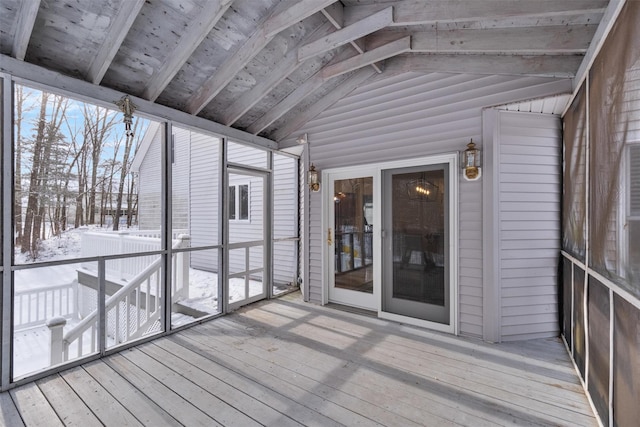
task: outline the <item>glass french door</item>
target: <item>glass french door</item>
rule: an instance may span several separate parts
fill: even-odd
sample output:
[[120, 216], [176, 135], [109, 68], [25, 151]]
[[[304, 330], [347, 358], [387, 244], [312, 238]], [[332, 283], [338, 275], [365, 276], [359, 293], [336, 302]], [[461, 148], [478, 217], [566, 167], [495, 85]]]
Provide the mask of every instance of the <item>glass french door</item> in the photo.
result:
[[447, 325], [451, 323], [451, 307], [452, 295], [450, 283], [450, 241], [449, 164], [434, 164], [430, 165], [409, 167], [382, 171], [382, 224], [383, 228], [382, 257], [382, 311], [394, 314]]
[[227, 218], [228, 240], [226, 259], [228, 268], [226, 285], [228, 304], [230, 311], [241, 306], [267, 297], [267, 283], [269, 279], [266, 243], [267, 222], [266, 217], [267, 190], [266, 190], [268, 174], [256, 171], [228, 168], [227, 207]]
[[374, 290], [373, 232], [374, 198], [374, 175], [360, 172], [345, 172], [330, 174], [328, 182], [328, 194], [326, 202], [328, 207], [328, 226], [325, 231], [328, 248], [329, 301], [377, 311], [377, 302]]

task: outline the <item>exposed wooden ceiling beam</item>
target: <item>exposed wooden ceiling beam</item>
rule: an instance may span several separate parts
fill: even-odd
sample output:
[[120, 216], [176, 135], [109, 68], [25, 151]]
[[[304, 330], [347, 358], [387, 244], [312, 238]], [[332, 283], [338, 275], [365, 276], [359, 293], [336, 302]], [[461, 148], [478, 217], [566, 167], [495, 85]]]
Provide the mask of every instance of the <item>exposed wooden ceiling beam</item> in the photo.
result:
[[208, 0], [198, 15], [195, 20], [191, 21], [185, 32], [181, 36], [179, 41], [172, 53], [168, 56], [168, 60], [152, 77], [144, 88], [142, 97], [151, 101], [155, 101], [162, 92], [169, 84], [173, 78], [201, 43], [212, 30], [215, 25], [228, 9], [233, 0]]
[[264, 28], [265, 37], [272, 37], [283, 30], [296, 23], [318, 12], [335, 2], [338, 0], [295, 0], [290, 7], [274, 16], [265, 23]]
[[271, 136], [275, 141], [281, 141], [304, 126], [308, 122], [330, 107], [338, 101], [349, 94], [372, 76], [376, 74], [374, 70], [370, 68], [363, 68], [350, 76], [331, 91], [305, 109], [300, 111], [298, 115], [290, 120], [283, 126], [276, 130]]
[[301, 66], [304, 62], [299, 62], [297, 58], [297, 53], [299, 46], [313, 39], [329, 34], [333, 29], [333, 24], [326, 22], [314, 31], [289, 50], [283, 58], [279, 60], [275, 68], [263, 79], [259, 80], [255, 86], [242, 95], [226, 109], [222, 120], [223, 124], [229, 126], [234, 123], [255, 105], [274, 88]]
[[411, 37], [409, 36], [389, 43], [338, 63], [325, 67], [322, 71], [323, 78], [328, 79], [354, 70], [391, 57], [410, 51], [411, 47]]
[[14, 57], [19, 60], [24, 60], [35, 22], [40, 5], [40, 0], [23, 0], [19, 3], [20, 5], [18, 11], [16, 30], [14, 37], [11, 54]]
[[341, 2], [336, 2], [321, 10], [321, 12], [332, 24], [336, 29], [340, 29], [344, 27], [344, 18], [343, 14], [344, 8]]
[[[323, 85], [326, 79], [322, 76], [322, 69], [320, 69], [308, 79], [297, 87], [276, 105], [259, 118], [247, 128], [247, 132], [256, 135], [261, 132], [274, 122], [281, 117], [298, 104], [306, 97]], [[330, 61], [329, 65], [339, 63], [352, 55], [349, 49], [343, 49]]]
[[281, 101], [274, 107], [258, 119], [245, 130], [250, 133], [256, 135], [265, 129], [274, 122], [285, 114], [306, 97], [316, 90], [325, 82], [320, 73], [316, 73], [310, 78], [301, 84], [292, 92]]
[[[323, 15], [330, 21], [337, 30], [344, 28], [344, 21], [343, 12], [344, 8], [341, 2], [337, 2], [322, 10]], [[359, 54], [364, 53], [365, 49], [364, 42], [364, 38], [360, 38], [349, 42], [351, 45]], [[382, 71], [380, 67], [376, 64], [370, 65], [375, 69], [377, 73], [381, 73]]]
[[115, 56], [144, 4], [145, 0], [123, 1], [110, 27], [107, 35], [98, 52], [91, 62], [87, 76], [87, 80], [95, 84], [99, 84], [102, 80]]
[[372, 33], [388, 26], [393, 22], [393, 7], [388, 7], [357, 22], [343, 28], [319, 40], [310, 43], [300, 48], [298, 52], [298, 59], [301, 61], [325, 52], [331, 50]]
[[558, 56], [536, 55], [530, 56], [508, 55], [489, 55], [405, 54], [397, 56], [386, 61], [385, 75], [390, 75], [413, 71], [422, 72], [435, 72], [481, 74], [497, 74], [573, 78], [583, 56], [572, 55]]
[[519, 28], [495, 28], [479, 30], [438, 30], [415, 32], [391, 30], [378, 32], [368, 37], [366, 45], [368, 49], [376, 48], [402, 36], [411, 35], [412, 39], [412, 51], [416, 53], [463, 53], [514, 54], [527, 55], [546, 54], [550, 55], [561, 54], [583, 54], [587, 50], [596, 29], [595, 25], [533, 27]]
[[[546, 25], [541, 21], [547, 19], [557, 20], [563, 15], [571, 16], [578, 14], [583, 14], [587, 11], [602, 12], [607, 5], [608, 0], [568, 0], [564, 1], [550, 0], [522, 1], [488, 0], [451, 0], [447, 1], [437, 0], [402, 0], [394, 3], [394, 21], [392, 25], [398, 26], [411, 25], [430, 25], [437, 24], [441, 29], [441, 24], [454, 23], [477, 22], [479, 26], [474, 28], [482, 28], [521, 25], [520, 19], [531, 19], [540, 20], [540, 25]], [[345, 25], [355, 22], [381, 9], [382, 5], [373, 4], [348, 7], [344, 10]], [[557, 22], [564, 25], [570, 22]]]
[[281, 10], [277, 5], [276, 8], [263, 24], [258, 26], [256, 30], [238, 50], [210, 77], [204, 83], [187, 102], [186, 111], [192, 114], [197, 114], [221, 91], [230, 83], [240, 70], [272, 40], [275, 35], [286, 28], [335, 2], [337, 0], [298, 0], [289, 9]]

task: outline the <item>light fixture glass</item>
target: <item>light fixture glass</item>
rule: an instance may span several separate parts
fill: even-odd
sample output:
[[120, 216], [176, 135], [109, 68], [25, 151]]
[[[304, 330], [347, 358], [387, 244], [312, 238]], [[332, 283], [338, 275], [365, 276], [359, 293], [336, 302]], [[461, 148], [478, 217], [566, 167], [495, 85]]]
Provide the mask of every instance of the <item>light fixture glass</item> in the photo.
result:
[[476, 146], [472, 139], [467, 145], [467, 149], [462, 152], [462, 157], [461, 166], [464, 171], [464, 175], [465, 179], [471, 181], [479, 179], [481, 175], [481, 152]]
[[319, 191], [320, 189], [319, 175], [318, 172], [313, 164], [312, 164], [308, 171], [308, 184], [310, 189], [315, 192]]

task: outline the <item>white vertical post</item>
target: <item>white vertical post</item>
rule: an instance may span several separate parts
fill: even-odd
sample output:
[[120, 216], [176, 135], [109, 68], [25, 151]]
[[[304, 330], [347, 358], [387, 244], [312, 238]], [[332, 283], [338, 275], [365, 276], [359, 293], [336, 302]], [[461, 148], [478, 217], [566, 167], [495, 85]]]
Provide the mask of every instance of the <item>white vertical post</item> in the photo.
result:
[[67, 320], [62, 317], [55, 317], [48, 320], [46, 324], [50, 331], [50, 362], [51, 366], [57, 365], [63, 361], [63, 330]]
[[[176, 266], [178, 269], [176, 277], [177, 281], [176, 291], [180, 293], [185, 299], [189, 299], [189, 276], [190, 256], [190, 252], [181, 252], [177, 254], [177, 264]], [[185, 234], [181, 234], [177, 237], [180, 241], [180, 248], [185, 248], [190, 247], [190, 235]]]

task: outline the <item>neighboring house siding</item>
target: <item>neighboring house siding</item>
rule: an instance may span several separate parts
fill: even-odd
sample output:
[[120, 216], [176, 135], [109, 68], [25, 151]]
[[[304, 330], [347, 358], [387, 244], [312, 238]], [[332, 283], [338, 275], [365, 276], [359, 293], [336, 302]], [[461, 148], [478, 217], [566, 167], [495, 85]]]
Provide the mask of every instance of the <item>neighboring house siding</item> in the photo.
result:
[[156, 131], [150, 144], [140, 165], [138, 173], [139, 185], [138, 209], [139, 227], [142, 230], [160, 230], [161, 226], [161, 151], [162, 137], [161, 126], [154, 126], [149, 128]]
[[172, 230], [189, 230], [189, 169], [191, 158], [191, 136], [189, 132], [177, 128], [173, 128], [174, 140], [169, 154], [172, 158]]
[[[319, 170], [330, 168], [403, 159], [462, 150], [471, 137], [481, 145], [482, 125], [482, 111], [484, 107], [570, 91], [570, 81], [530, 77], [458, 75], [435, 73], [429, 74], [409, 73], [372, 83], [357, 90], [311, 121], [296, 134], [307, 132], [309, 136], [310, 159]], [[468, 183], [460, 180], [459, 293], [460, 333], [466, 335], [482, 337], [482, 184], [477, 182]], [[325, 244], [321, 228], [321, 193], [311, 193], [309, 230], [310, 246], [309, 262], [310, 282], [310, 300], [317, 303], [322, 302], [322, 252]], [[288, 144], [293, 145], [293, 138]]]
[[561, 154], [561, 122], [558, 116], [527, 113], [500, 112], [498, 135], [500, 159], [498, 184], [499, 212], [499, 231], [498, 246], [501, 310], [501, 337], [503, 341], [555, 336], [559, 335], [557, 281], [558, 256], [560, 249], [560, 218], [561, 172], [562, 159]]
[[[191, 247], [213, 246], [220, 243], [218, 236], [218, 208], [219, 158], [220, 142], [219, 138], [200, 133], [190, 133], [191, 148], [190, 171], [186, 173], [190, 181], [190, 192], [189, 196], [191, 209], [190, 216]], [[218, 267], [216, 260], [211, 258], [211, 251], [196, 251], [191, 254], [191, 264], [193, 268], [209, 271], [217, 271]]]

